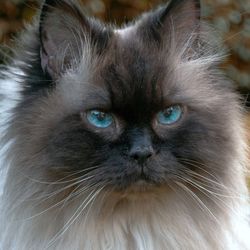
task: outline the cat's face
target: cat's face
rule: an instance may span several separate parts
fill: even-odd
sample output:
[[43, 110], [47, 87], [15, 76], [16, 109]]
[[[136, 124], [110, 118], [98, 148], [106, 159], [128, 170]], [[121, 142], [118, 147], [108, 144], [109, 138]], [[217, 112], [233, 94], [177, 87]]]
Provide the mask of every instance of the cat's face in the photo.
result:
[[[27, 68], [28, 76], [24, 93], [26, 99], [18, 109], [17, 120], [21, 121], [19, 133], [30, 138], [23, 143], [24, 160], [32, 163], [26, 173], [33, 175], [32, 164], [41, 172], [55, 181], [65, 177], [70, 178], [82, 177], [91, 185], [101, 184], [117, 189], [125, 189], [134, 185], [153, 186], [167, 185], [176, 181], [183, 182], [184, 176], [198, 174], [223, 178], [226, 173], [225, 163], [234, 156], [234, 143], [231, 126], [233, 119], [229, 114], [237, 112], [234, 95], [215, 78], [216, 72], [211, 65], [211, 59], [200, 33], [199, 9], [196, 1], [174, 1], [169, 5], [144, 16], [136, 23], [123, 30], [114, 30], [91, 20], [87, 20], [74, 3], [48, 3], [43, 9], [40, 27], [41, 40], [37, 44], [38, 55], [32, 69]], [[226, 104], [231, 98], [232, 106]]]

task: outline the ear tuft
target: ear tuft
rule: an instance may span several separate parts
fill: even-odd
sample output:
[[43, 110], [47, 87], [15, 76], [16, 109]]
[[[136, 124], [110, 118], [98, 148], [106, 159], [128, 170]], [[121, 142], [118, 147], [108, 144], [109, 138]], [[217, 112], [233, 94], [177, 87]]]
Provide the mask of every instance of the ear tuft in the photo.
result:
[[100, 45], [100, 51], [107, 44], [109, 36], [108, 32], [104, 26], [98, 22], [87, 18], [83, 11], [83, 7], [75, 0], [46, 0], [42, 8], [40, 20], [41, 64], [43, 71], [47, 73], [55, 80], [67, 70], [80, 61], [83, 54], [84, 47], [91, 44], [95, 47], [96, 45]]
[[200, 1], [198, 0], [173, 0], [165, 7], [165, 11], [163, 8], [162, 17], [161, 15], [160, 19], [163, 25], [167, 18], [171, 18], [173, 22], [187, 29], [194, 28], [200, 20], [201, 11], [200, 10]]
[[170, 35], [173, 31], [177, 42], [183, 40], [191, 34], [199, 31], [201, 10], [200, 9], [200, 0], [172, 0], [167, 4], [162, 6], [155, 11], [149, 14], [146, 19], [146, 23], [142, 24], [145, 26], [141, 29], [143, 30], [150, 31], [146, 35], [153, 38], [154, 40], [161, 41], [166, 41], [166, 37]]

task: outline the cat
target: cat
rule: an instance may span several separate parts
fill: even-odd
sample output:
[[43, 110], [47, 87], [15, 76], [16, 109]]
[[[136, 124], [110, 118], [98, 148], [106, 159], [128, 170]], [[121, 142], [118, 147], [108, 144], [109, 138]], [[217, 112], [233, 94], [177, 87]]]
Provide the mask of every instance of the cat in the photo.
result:
[[43, 3], [39, 16], [21, 37], [9, 74], [15, 74], [20, 88], [18, 101], [12, 111], [6, 132], [1, 143], [8, 146], [4, 163], [7, 167], [7, 175], [1, 202], [0, 241], [4, 250], [52, 249], [61, 250], [108, 250], [223, 249], [250, 249], [248, 218], [248, 193], [246, 181], [246, 132], [243, 121], [243, 112], [240, 99], [225, 76], [217, 69], [223, 57], [218, 43], [214, 44], [207, 27], [200, 19], [200, 2], [196, 0], [173, 0], [160, 6], [121, 28], [87, 17], [82, 4], [72, 0], [48, 0]]

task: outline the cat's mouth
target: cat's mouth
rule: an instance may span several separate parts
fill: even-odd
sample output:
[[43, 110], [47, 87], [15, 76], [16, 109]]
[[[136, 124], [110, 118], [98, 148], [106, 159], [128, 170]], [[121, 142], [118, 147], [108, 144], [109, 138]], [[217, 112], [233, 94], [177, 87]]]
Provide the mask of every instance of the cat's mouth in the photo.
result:
[[160, 186], [162, 186], [163, 183], [161, 182], [159, 178], [158, 178], [152, 174], [146, 173], [146, 172], [142, 170], [139, 172], [135, 173], [128, 176], [125, 176], [122, 180], [115, 184], [117, 190], [120, 191], [125, 191], [129, 190], [142, 192], [144, 191], [148, 191]]
[[116, 195], [118, 195], [118, 199], [125, 198], [123, 199], [134, 200], [137, 202], [140, 200], [144, 201], [149, 199], [147, 198], [152, 197], [156, 197], [170, 190], [168, 185], [167, 184], [167, 183], [153, 181], [148, 177], [143, 176], [143, 177], [137, 179], [133, 181], [126, 185], [120, 186], [114, 190], [113, 190]]

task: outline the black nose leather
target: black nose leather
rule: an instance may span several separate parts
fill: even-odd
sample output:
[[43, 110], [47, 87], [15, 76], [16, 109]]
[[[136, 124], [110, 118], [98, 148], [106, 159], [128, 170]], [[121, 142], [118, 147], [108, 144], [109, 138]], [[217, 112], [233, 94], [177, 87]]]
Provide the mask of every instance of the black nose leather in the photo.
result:
[[129, 154], [131, 158], [135, 160], [140, 163], [143, 163], [148, 159], [154, 154], [154, 150], [153, 150], [152, 146], [136, 146], [132, 147]]
[[140, 164], [144, 164], [147, 160], [155, 154], [153, 146], [151, 137], [152, 137], [151, 133], [146, 129], [134, 129], [132, 135], [131, 142], [131, 146], [128, 153], [130, 158]]

